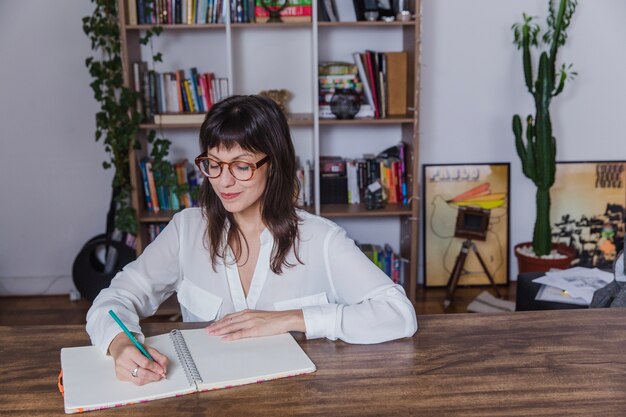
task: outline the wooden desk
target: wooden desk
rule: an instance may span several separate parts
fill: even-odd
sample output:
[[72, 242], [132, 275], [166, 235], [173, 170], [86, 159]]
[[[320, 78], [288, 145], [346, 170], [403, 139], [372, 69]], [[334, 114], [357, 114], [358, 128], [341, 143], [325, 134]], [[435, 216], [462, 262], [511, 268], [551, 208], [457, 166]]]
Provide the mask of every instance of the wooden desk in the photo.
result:
[[[483, 314], [419, 316], [420, 330], [414, 338], [373, 345], [352, 345], [324, 340], [301, 341], [301, 345], [318, 367], [317, 373], [285, 379], [88, 413], [94, 416], [193, 416], [212, 415], [255, 416], [319, 415], [330, 416], [365, 415], [400, 415], [527, 416], [531, 415], [562, 416], [623, 416], [626, 412], [626, 310], [622, 309], [535, 311], [489, 315]], [[88, 344], [88, 340], [82, 325], [60, 326], [0, 327], [0, 359], [3, 363], [0, 378], [0, 415], [63, 416], [63, 401], [56, 388], [60, 347]], [[172, 324], [155, 323], [144, 326], [147, 335], [169, 331]]]

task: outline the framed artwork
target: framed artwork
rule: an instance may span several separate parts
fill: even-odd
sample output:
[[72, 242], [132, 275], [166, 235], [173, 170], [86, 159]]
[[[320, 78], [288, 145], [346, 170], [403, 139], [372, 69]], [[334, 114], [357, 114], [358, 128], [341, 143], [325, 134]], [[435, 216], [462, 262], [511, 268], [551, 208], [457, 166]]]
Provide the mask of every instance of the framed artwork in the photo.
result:
[[551, 190], [551, 220], [553, 241], [563, 243], [576, 249], [576, 257], [572, 265], [594, 268], [611, 269], [617, 253], [624, 248], [624, 219], [626, 203], [626, 188], [625, 181], [626, 161], [594, 161], [590, 162], [557, 162], [555, 182]]
[[[424, 164], [422, 175], [423, 197], [423, 251], [424, 279], [426, 287], [446, 286], [464, 242], [470, 238], [475, 245], [475, 251], [470, 250], [465, 260], [459, 280], [459, 285], [489, 285], [489, 280], [481, 265], [476, 252], [480, 255], [496, 284], [507, 284], [509, 279], [509, 211], [510, 163], [483, 163], [481, 164], [450, 164], [444, 165]], [[460, 207], [471, 207], [488, 212], [488, 221], [481, 239], [472, 239], [472, 235], [457, 230], [465, 210], [459, 210]], [[480, 222], [475, 222], [479, 228]]]

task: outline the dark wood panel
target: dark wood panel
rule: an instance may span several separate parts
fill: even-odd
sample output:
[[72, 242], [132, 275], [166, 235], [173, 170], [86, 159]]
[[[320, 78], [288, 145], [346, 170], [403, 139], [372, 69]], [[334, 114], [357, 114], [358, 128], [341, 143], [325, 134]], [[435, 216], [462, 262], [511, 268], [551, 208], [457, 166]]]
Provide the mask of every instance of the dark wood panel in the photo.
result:
[[[626, 341], [625, 309], [593, 309], [487, 314], [430, 315], [422, 317], [419, 331], [415, 337], [376, 345], [352, 345], [320, 339], [307, 341], [298, 336], [301, 345], [319, 369], [315, 373], [296, 377], [133, 405], [97, 412], [97, 416], [200, 415], [334, 415], [507, 416], [619, 416], [626, 407], [626, 358], [623, 351]], [[0, 327], [0, 353], [3, 359], [3, 371], [0, 375], [0, 415], [63, 416], [62, 398], [54, 389], [59, 367], [59, 351], [61, 347], [83, 345], [89, 341], [81, 325]], [[162, 333], [172, 328], [172, 324], [146, 324], [146, 334]]]

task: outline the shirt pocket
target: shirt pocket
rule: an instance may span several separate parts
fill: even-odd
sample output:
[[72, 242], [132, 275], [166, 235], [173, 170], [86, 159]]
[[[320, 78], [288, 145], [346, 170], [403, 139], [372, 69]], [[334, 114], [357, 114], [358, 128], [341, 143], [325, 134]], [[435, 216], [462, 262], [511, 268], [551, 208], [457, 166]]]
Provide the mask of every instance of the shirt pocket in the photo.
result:
[[183, 278], [181, 285], [177, 292], [177, 297], [181, 307], [185, 309], [199, 321], [210, 321], [214, 320], [218, 317], [219, 311], [224, 299], [215, 295], [210, 292], [199, 287], [189, 280]]
[[302, 297], [280, 301], [274, 303], [274, 307], [276, 311], [281, 311], [295, 309], [300, 309], [304, 307], [315, 306], [329, 304], [327, 296], [325, 292], [323, 292], [318, 294]]

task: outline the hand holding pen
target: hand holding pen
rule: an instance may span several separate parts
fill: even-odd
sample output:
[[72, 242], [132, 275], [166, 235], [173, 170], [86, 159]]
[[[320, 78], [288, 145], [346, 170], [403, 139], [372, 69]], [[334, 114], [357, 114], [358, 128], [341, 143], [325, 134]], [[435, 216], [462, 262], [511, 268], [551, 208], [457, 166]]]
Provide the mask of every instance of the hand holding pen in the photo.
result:
[[115, 361], [116, 374], [118, 379], [132, 382], [138, 385], [143, 385], [150, 382], [158, 381], [165, 378], [168, 362], [167, 357], [163, 355], [155, 349], [146, 346], [142, 346], [139, 342], [112, 310], [108, 310], [110, 314], [123, 331], [114, 338], [109, 347], [109, 352]]

